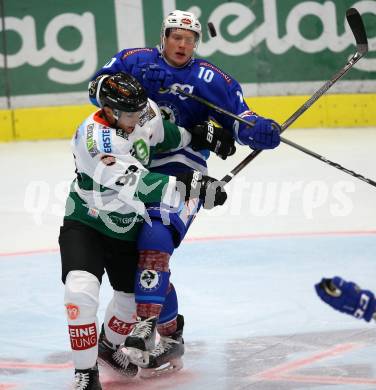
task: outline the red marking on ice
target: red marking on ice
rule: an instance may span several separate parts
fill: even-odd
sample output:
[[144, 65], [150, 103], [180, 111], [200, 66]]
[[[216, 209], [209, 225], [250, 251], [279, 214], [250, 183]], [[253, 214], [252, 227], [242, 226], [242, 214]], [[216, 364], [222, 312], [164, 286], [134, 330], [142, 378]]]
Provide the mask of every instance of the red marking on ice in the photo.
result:
[[149, 379], [142, 379], [138, 377], [130, 379], [123, 378], [107, 367], [101, 366], [100, 369], [101, 381], [106, 390], [118, 390], [122, 389], [133, 390], [145, 390], [146, 388], [149, 390], [163, 390], [176, 389], [188, 384], [197, 378], [197, 374], [183, 368], [181, 371], [176, 372]]
[[[362, 231], [336, 231], [302, 232], [269, 233], [256, 233], [222, 236], [193, 237], [184, 239], [184, 242], [188, 243], [217, 241], [236, 240], [247, 240], [269, 238], [314, 237], [337, 236], [365, 236], [376, 235], [376, 230], [366, 230]], [[47, 248], [45, 249], [39, 249], [26, 251], [10, 252], [6, 252], [0, 253], [0, 257], [7, 257], [24, 256], [59, 252], [59, 248]]]
[[39, 249], [26, 251], [12, 252], [8, 252], [0, 253], [0, 257], [22, 256], [25, 256], [38, 254], [51, 253], [59, 252], [59, 249], [57, 248], [52, 248], [48, 249]]
[[72, 362], [62, 363], [58, 363], [54, 364], [54, 363], [49, 364], [39, 363], [41, 364], [35, 363], [24, 362], [14, 361], [0, 361], [0, 369], [22, 369], [45, 370], [58, 370], [69, 369], [73, 368], [73, 366]]
[[376, 385], [376, 379], [369, 378], [343, 377], [312, 375], [284, 375], [279, 377], [266, 378], [269, 380], [276, 381], [281, 382], [279, 381], [296, 382], [306, 383], [335, 384], [343, 384], [348, 385], [352, 384], [367, 385], [371, 384]]
[[255, 375], [253, 378], [259, 378], [270, 381], [280, 381], [295, 382], [310, 383], [333, 384], [376, 384], [376, 378], [341, 377], [317, 375], [304, 375], [292, 374], [291, 372], [303, 367], [309, 366], [318, 361], [347, 353], [355, 349], [364, 346], [359, 343], [348, 343], [338, 345], [330, 349], [313, 355], [306, 358], [296, 360], [279, 365]]
[[0, 390], [5, 390], [14, 389], [18, 386], [14, 384], [12, 384], [0, 383]]
[[268, 375], [274, 375], [274, 373], [280, 374], [295, 370], [302, 367], [315, 363], [317, 361], [330, 357], [336, 356], [360, 347], [360, 344], [349, 343], [347, 344], [341, 344], [330, 349], [313, 355], [306, 358], [301, 359], [289, 362], [282, 364], [258, 374], [263, 376]]
[[[183, 370], [150, 379], [142, 379], [138, 377], [129, 379], [124, 378], [119, 374], [107, 367], [101, 365], [100, 370], [101, 381], [105, 386], [106, 390], [119, 390], [125, 387], [128, 390], [145, 390], [146, 383], [149, 390], [164, 390], [175, 389], [180, 385], [185, 385], [197, 378], [197, 374], [183, 368]], [[14, 361], [0, 361], [0, 369], [18, 369], [41, 370], [73, 370], [74, 368], [73, 363], [70, 361], [65, 363], [47, 364], [43, 364]], [[0, 383], [0, 390], [7, 390], [16, 388], [19, 385]]]

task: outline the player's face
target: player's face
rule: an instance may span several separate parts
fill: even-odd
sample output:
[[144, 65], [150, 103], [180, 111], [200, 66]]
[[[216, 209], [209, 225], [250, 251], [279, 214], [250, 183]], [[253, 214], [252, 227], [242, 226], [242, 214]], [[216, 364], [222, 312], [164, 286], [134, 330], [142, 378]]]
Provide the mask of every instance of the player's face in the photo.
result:
[[168, 37], [165, 38], [164, 49], [164, 55], [169, 63], [175, 66], [181, 66], [185, 64], [192, 57], [196, 42], [196, 34], [192, 31], [181, 29], [173, 29], [170, 33]]
[[117, 126], [118, 126], [122, 129], [128, 134], [132, 133], [134, 131], [135, 127], [139, 121], [141, 113], [141, 111], [136, 111], [138, 112], [121, 112], [121, 114], [117, 122]]

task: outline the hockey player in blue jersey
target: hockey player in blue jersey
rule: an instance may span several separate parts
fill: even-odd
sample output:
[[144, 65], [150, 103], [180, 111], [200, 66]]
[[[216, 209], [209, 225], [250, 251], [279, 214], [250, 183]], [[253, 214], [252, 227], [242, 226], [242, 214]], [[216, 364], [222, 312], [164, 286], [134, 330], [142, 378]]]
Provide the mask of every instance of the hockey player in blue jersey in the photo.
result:
[[[109, 75], [122, 71], [130, 73], [136, 77], [148, 91], [148, 96], [157, 103], [165, 119], [191, 130], [191, 132], [206, 132], [206, 140], [201, 144], [158, 155], [154, 158], [150, 169], [160, 173], [173, 175], [180, 174], [193, 175], [207, 172], [206, 160], [209, 154], [208, 149], [215, 150], [224, 159], [233, 153], [234, 149], [230, 141], [219, 140], [216, 135], [221, 129], [218, 124], [231, 133], [239, 144], [249, 146], [253, 149], [272, 149], [278, 146], [280, 141], [280, 127], [275, 121], [257, 115], [250, 109], [244, 100], [242, 90], [238, 82], [219, 68], [206, 60], [193, 57], [201, 38], [201, 26], [199, 20], [192, 13], [176, 10], [168, 15], [162, 23], [160, 48], [135, 48], [122, 50], [98, 71], [89, 85], [89, 95], [92, 102], [99, 106], [97, 96], [101, 84]], [[142, 368], [141, 375], [148, 376], [167, 371], [182, 368], [181, 357], [184, 352], [182, 333], [184, 322], [183, 316], [178, 313], [178, 305], [175, 289], [170, 281], [169, 260], [175, 248], [180, 244], [200, 206], [199, 202], [193, 200], [185, 203], [177, 213], [162, 205], [150, 205], [149, 212], [152, 221], [151, 225], [145, 223], [139, 235], [138, 246], [140, 257], [135, 287], [137, 314], [141, 320], [136, 325], [126, 339], [125, 345], [131, 353], [131, 360]], [[186, 91], [202, 97], [221, 107], [255, 123], [253, 127], [247, 126], [217, 112], [200, 103], [178, 94], [173, 88], [177, 86]], [[161, 337], [157, 346], [154, 345], [156, 327]], [[213, 124], [210, 119], [214, 120], [217, 124]]]

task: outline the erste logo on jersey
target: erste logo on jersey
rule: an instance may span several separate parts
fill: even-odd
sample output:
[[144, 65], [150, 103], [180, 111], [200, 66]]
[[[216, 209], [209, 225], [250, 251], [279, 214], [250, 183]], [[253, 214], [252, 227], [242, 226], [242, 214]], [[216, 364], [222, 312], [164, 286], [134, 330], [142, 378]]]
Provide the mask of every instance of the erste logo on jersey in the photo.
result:
[[106, 153], [110, 153], [112, 152], [111, 139], [111, 130], [107, 128], [103, 128], [105, 129], [102, 129], [101, 142], [101, 150], [102, 150]]

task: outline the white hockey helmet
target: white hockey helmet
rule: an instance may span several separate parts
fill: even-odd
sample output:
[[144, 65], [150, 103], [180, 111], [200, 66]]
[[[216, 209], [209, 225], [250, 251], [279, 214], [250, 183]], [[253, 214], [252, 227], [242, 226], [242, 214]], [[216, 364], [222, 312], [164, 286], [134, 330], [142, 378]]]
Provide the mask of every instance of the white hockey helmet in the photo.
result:
[[164, 48], [164, 43], [166, 35], [166, 31], [171, 28], [176, 28], [189, 30], [194, 32], [197, 34], [196, 49], [202, 34], [201, 25], [197, 17], [193, 13], [179, 10], [176, 10], [168, 14], [168, 15], [164, 20], [162, 24], [161, 33], [161, 37], [160, 48], [162, 52]]

